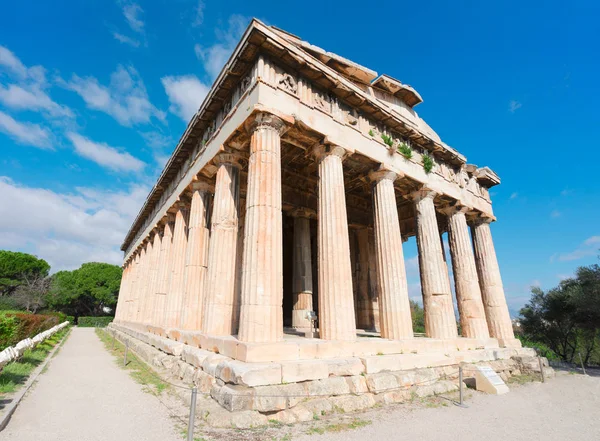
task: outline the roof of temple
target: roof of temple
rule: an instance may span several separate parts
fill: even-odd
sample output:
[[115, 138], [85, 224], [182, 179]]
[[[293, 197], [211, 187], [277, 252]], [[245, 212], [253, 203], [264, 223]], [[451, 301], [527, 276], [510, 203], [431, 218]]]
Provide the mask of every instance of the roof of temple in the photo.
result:
[[[432, 151], [450, 163], [463, 166], [467, 161], [464, 156], [443, 142], [440, 138], [412, 108], [422, 101], [420, 95], [411, 87], [387, 75], [378, 76], [376, 72], [338, 55], [328, 52], [301, 39], [295, 35], [253, 19], [194, 116], [193, 116], [126, 236], [121, 249], [126, 250], [135, 237], [145, 218], [150, 215], [171, 181], [177, 176], [181, 164], [188, 159], [191, 153], [201, 140], [202, 135], [215, 118], [242, 79], [254, 64], [260, 52], [269, 55], [369, 117], [384, 124], [390, 129]], [[482, 172], [481, 179], [489, 183], [495, 182], [494, 173]]]

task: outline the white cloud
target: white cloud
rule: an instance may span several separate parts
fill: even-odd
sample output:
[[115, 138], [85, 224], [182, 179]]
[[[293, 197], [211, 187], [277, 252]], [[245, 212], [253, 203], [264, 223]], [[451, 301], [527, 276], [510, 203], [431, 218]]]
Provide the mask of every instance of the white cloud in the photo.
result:
[[27, 76], [28, 70], [25, 65], [21, 62], [19, 58], [14, 55], [15, 54], [5, 47], [0, 45], [0, 66], [4, 67], [14, 74], [20, 77], [24, 78]]
[[553, 218], [557, 218], [561, 216], [563, 214], [558, 210], [553, 210], [550, 215]]
[[17, 121], [7, 114], [1, 111], [0, 112], [0, 132], [4, 133], [20, 144], [28, 145], [40, 148], [53, 150], [51, 142], [51, 133], [46, 129], [36, 124], [25, 122], [21, 122]]
[[145, 163], [126, 152], [121, 152], [117, 149], [106, 144], [94, 142], [76, 133], [70, 132], [65, 135], [73, 144], [77, 153], [81, 156], [91, 160], [104, 167], [117, 171], [129, 172], [134, 171], [140, 171], [144, 168]]
[[512, 200], [516, 199], [518, 197], [518, 193], [516, 192], [514, 192], [511, 194], [509, 199]]
[[599, 247], [600, 249], [600, 236], [591, 236], [582, 243], [578, 248], [571, 252], [567, 253], [562, 253], [553, 255], [550, 259], [552, 263], [556, 258], [560, 261], [572, 261], [600, 254]]
[[125, 17], [127, 22], [132, 30], [138, 33], [144, 32], [144, 23], [140, 16], [144, 11], [138, 4], [134, 3], [125, 3], [122, 8]]
[[137, 47], [141, 46], [139, 41], [132, 38], [124, 35], [118, 32], [113, 32], [113, 37], [120, 42], [129, 45], [133, 47]]
[[184, 76], [168, 76], [161, 79], [162, 82], [171, 104], [169, 110], [173, 113], [179, 116], [187, 123], [190, 119], [196, 113], [210, 89], [207, 85], [203, 84], [195, 75], [186, 75]]
[[199, 60], [202, 61], [205, 70], [212, 80], [216, 78], [231, 54], [243, 33], [250, 19], [241, 15], [235, 14], [229, 17], [227, 29], [224, 32], [221, 27], [216, 27], [216, 33], [217, 43], [208, 47], [204, 47], [198, 44], [194, 46], [195, 53]]
[[0, 101], [7, 107], [17, 110], [24, 110], [41, 111], [51, 117], [66, 117], [71, 118], [74, 116], [72, 111], [68, 107], [59, 105], [55, 102], [42, 90], [38, 86], [33, 86], [28, 89], [12, 84], [5, 88], [0, 84]]
[[142, 123], [149, 123], [153, 117], [161, 121], [165, 120], [165, 114], [154, 106], [150, 101], [144, 84], [138, 72], [132, 67], [124, 67], [119, 64], [116, 71], [112, 73], [109, 86], [101, 85], [95, 77], [82, 78], [74, 73], [70, 81], [59, 80], [62, 86], [79, 94], [86, 104], [88, 108], [100, 111], [108, 114], [114, 118], [121, 124], [125, 126]]
[[195, 12], [195, 17], [192, 26], [196, 27], [202, 25], [204, 20], [204, 12], [205, 4], [203, 0], [198, 0], [197, 7], [196, 5]]
[[518, 109], [522, 107], [522, 103], [519, 102], [515, 100], [511, 100], [509, 103], [509, 110], [511, 113], [515, 113]]
[[22, 186], [5, 177], [0, 177], [0, 247], [33, 253], [49, 261], [53, 272], [64, 269], [73, 269], [88, 261], [103, 261], [119, 265], [123, 261], [119, 247], [132, 221], [144, 201], [149, 189], [141, 186], [133, 185], [126, 191], [116, 192], [87, 188], [77, 188], [76, 193], [64, 194], [45, 189]]

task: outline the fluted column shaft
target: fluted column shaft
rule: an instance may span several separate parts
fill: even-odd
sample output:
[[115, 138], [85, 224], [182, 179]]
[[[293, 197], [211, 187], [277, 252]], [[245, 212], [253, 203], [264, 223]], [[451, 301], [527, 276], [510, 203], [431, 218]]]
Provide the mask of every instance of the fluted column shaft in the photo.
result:
[[158, 269], [158, 275], [154, 317], [153, 323], [157, 326], [165, 327], [165, 321], [167, 302], [167, 293], [169, 288], [172, 270], [172, 251], [174, 223], [175, 219], [173, 214], [169, 213], [166, 217], [161, 243], [160, 258], [159, 256], [160, 263]]
[[475, 258], [483, 302], [489, 330], [491, 337], [504, 340], [509, 340], [514, 339], [514, 334], [505, 295], [494, 245], [490, 230], [489, 219], [485, 219], [475, 222], [472, 226], [472, 235], [475, 254]]
[[391, 339], [404, 339], [413, 337], [412, 323], [405, 266], [402, 248], [402, 241], [394, 187], [394, 181], [398, 175], [388, 171], [383, 170], [371, 174], [374, 184], [373, 188], [374, 210], [374, 222], [378, 275], [380, 294], [379, 302], [381, 337]]
[[205, 333], [213, 335], [231, 335], [234, 321], [233, 313], [235, 289], [235, 274], [239, 213], [239, 185], [240, 165], [236, 156], [229, 154], [222, 154], [214, 160], [218, 168], [215, 185], [208, 256], [208, 267], [206, 279], [203, 312], [202, 328]]
[[414, 193], [417, 225], [417, 241], [425, 320], [425, 329], [427, 337], [436, 338], [457, 338], [457, 328], [452, 301], [452, 297], [447, 268], [442, 249], [434, 202], [435, 192], [422, 190]]
[[307, 328], [311, 326], [311, 322], [306, 317], [306, 313], [313, 310], [312, 258], [310, 234], [310, 218], [303, 212], [298, 211], [294, 213], [294, 236], [293, 240], [294, 244], [293, 265], [293, 301], [292, 326], [296, 328]]
[[148, 277], [149, 281], [146, 291], [146, 300], [144, 310], [144, 316], [143, 323], [148, 324], [152, 324], [153, 314], [156, 298], [156, 287], [158, 275], [159, 258], [161, 247], [161, 238], [158, 229], [154, 229], [152, 241], [152, 252], [150, 260]]
[[247, 342], [273, 342], [283, 339], [283, 312], [282, 308], [283, 286], [283, 276], [281, 170], [280, 136], [284, 129], [284, 123], [272, 114], [260, 113], [247, 125], [251, 136], [248, 170], [248, 187], [246, 201], [246, 213], [244, 235], [244, 247], [241, 277], [241, 300], [239, 334], [239, 340]]
[[374, 228], [368, 228], [369, 258], [369, 268], [370, 312], [371, 329], [380, 332], [379, 299], [379, 291], [377, 271], [377, 264]]
[[136, 317], [135, 310], [136, 312], [137, 294], [139, 283], [139, 270], [140, 254], [141, 253], [137, 252], [134, 259], [133, 264], [133, 276], [130, 287], [130, 295], [128, 299], [127, 318], [127, 322], [134, 322]]
[[180, 319], [183, 305], [184, 277], [187, 242], [187, 227], [189, 211], [187, 204], [183, 202], [178, 202], [175, 217], [175, 226], [173, 234], [172, 255], [172, 270], [167, 299], [167, 303], [165, 321], [165, 326], [169, 328], [178, 328], [180, 325]]
[[350, 341], [356, 339], [356, 331], [348, 225], [344, 185], [344, 175], [342, 161], [345, 151], [339, 146], [327, 146], [316, 151], [319, 156], [318, 247], [319, 269], [319, 331], [321, 339], [330, 340], [343, 340]]
[[462, 333], [462, 337], [473, 338], [489, 338], [489, 334], [482, 299], [471, 240], [465, 214], [467, 207], [452, 207], [445, 211], [448, 216], [448, 236], [453, 269], [454, 280]]
[[124, 307], [126, 300], [125, 298], [126, 294], [126, 288], [128, 284], [130, 271], [128, 270], [130, 269], [129, 262], [126, 262], [123, 269], [121, 282], [119, 291], [117, 304], [115, 312], [115, 321], [123, 321], [123, 314], [125, 307]]
[[371, 329], [373, 325], [371, 315], [372, 304], [369, 295], [369, 244], [368, 240], [369, 232], [365, 226], [356, 230], [357, 248], [357, 252], [358, 256], [357, 261], [358, 265], [357, 272], [357, 308], [358, 313], [357, 322], [358, 327], [362, 329]]
[[208, 266], [208, 252], [210, 232], [208, 226], [208, 210], [210, 198], [209, 188], [207, 184], [202, 182], [193, 182], [192, 187], [192, 196], [188, 229], [188, 240], [186, 252], [185, 291], [184, 304], [183, 302], [181, 328], [188, 330], [200, 330], [202, 321], [203, 294]]
[[153, 255], [153, 246], [152, 241], [148, 239], [144, 247], [145, 254], [144, 252], [143, 270], [144, 278], [142, 282], [140, 297], [139, 307], [138, 312], [138, 323], [145, 323], [145, 318], [146, 310], [149, 299], [150, 294], [148, 290], [151, 282], [151, 270]]

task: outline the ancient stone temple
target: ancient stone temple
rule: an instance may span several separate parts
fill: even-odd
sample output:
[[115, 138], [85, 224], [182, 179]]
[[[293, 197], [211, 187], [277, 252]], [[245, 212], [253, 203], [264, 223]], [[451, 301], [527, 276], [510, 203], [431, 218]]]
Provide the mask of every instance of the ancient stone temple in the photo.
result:
[[[423, 100], [414, 88], [308, 43], [284, 31], [253, 20], [191, 121], [122, 244], [124, 269], [114, 328], [179, 357], [212, 378], [211, 394], [220, 403], [227, 384], [251, 387], [307, 382], [333, 377], [440, 366], [467, 361], [469, 352], [497, 359], [517, 354], [520, 344], [514, 337], [493, 242], [491, 224], [495, 219], [488, 190], [501, 182], [492, 169], [469, 164], [464, 156], [444, 142], [414, 111]], [[425, 336], [414, 337], [402, 243], [416, 235], [425, 319]], [[441, 234], [447, 231], [457, 300], [455, 305]], [[240, 380], [248, 371], [257, 373], [254, 380]], [[352, 368], [334, 368], [348, 362]]]

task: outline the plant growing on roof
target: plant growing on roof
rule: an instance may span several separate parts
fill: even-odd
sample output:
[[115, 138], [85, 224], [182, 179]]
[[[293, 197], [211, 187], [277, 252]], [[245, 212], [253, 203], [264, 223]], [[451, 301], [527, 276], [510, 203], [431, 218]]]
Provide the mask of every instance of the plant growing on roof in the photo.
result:
[[431, 172], [434, 164], [432, 157], [429, 154], [425, 153], [422, 156], [422, 160], [424, 171], [428, 174]]
[[397, 151], [401, 154], [407, 159], [411, 159], [413, 154], [411, 149], [406, 142], [401, 142], [398, 146]]
[[393, 147], [393, 140], [391, 136], [384, 134], [386, 133], [381, 133], [381, 137], [385, 144], [389, 146], [389, 147]]
[[371, 137], [374, 137], [375, 135], [374, 131], [371, 129], [370, 129], [368, 133]]

